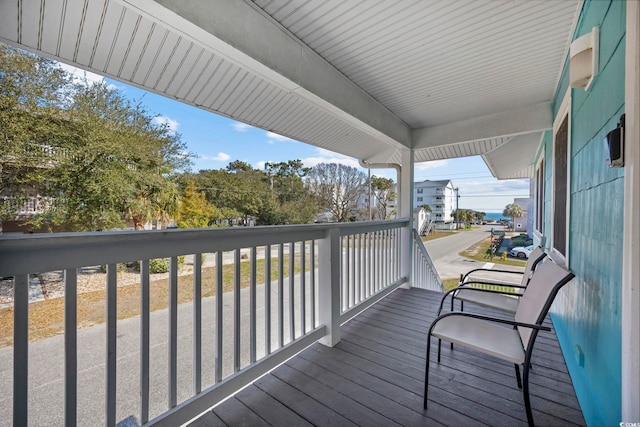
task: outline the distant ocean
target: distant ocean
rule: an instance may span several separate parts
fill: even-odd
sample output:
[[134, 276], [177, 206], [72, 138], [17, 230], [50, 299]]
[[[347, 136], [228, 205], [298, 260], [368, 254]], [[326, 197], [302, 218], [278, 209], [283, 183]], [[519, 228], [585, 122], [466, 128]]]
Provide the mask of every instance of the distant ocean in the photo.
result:
[[488, 221], [498, 221], [501, 219], [507, 219], [502, 213], [490, 212], [485, 215], [484, 219]]

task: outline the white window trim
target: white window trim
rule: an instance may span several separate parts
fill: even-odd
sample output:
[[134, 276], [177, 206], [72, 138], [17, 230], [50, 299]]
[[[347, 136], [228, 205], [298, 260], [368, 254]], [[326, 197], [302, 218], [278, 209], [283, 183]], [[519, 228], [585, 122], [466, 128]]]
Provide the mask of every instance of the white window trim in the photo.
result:
[[[537, 203], [538, 201], [538, 193], [539, 191], [537, 179], [537, 174], [540, 167], [544, 162], [543, 178], [542, 176], [543, 186], [543, 196], [541, 201], [544, 205], [544, 198], [546, 197], [546, 192], [544, 192], [545, 172], [548, 166], [547, 162], [545, 162], [545, 155], [546, 151], [543, 145], [540, 152], [540, 156], [536, 164], [534, 171], [535, 182], [534, 185], [534, 200], [536, 203], [534, 204], [535, 208], [534, 212], [534, 223], [533, 232], [535, 237], [542, 241], [544, 234], [537, 229], [538, 211], [539, 207]], [[542, 223], [540, 228], [544, 229], [544, 206], [542, 208], [542, 217], [541, 219]]]
[[[571, 189], [570, 185], [571, 179], [571, 105], [571, 88], [569, 87], [564, 96], [553, 124], [553, 141], [552, 184], [551, 222], [549, 235], [550, 239], [550, 253], [555, 261], [569, 269], [570, 249], [570, 209]], [[554, 249], [554, 231], [556, 218], [554, 214], [555, 204], [555, 191], [554, 191], [556, 179], [555, 172], [555, 148], [556, 142], [555, 137], [558, 129], [561, 125], [565, 116], [568, 118], [567, 127], [567, 183], [565, 228], [566, 226], [565, 249], [564, 255]]]
[[640, 352], [640, 289], [638, 278], [640, 274], [640, 249], [636, 239], [640, 233], [640, 198], [639, 194], [640, 184], [640, 152], [638, 145], [640, 136], [640, 2], [627, 2], [626, 25], [625, 105], [626, 121], [625, 137], [628, 142], [625, 146], [625, 164], [624, 227], [622, 279], [622, 397], [622, 420], [640, 420], [640, 360], [638, 356]]

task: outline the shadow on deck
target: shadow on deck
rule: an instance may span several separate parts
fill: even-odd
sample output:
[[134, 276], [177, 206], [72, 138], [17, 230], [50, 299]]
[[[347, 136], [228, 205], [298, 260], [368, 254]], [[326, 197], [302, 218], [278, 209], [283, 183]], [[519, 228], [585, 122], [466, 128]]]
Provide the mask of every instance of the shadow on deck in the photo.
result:
[[[422, 404], [426, 342], [425, 337], [428, 326], [434, 318], [441, 294], [417, 289], [400, 289], [342, 326], [342, 340], [334, 349], [316, 343], [195, 421], [191, 426], [316, 425], [362, 426], [385, 425], [481, 425], [504, 426], [527, 425], [522, 392], [517, 388], [513, 365], [460, 347], [450, 350], [448, 345], [443, 345], [442, 362], [438, 364], [432, 352], [432, 359], [429, 410], [423, 411]], [[534, 419], [537, 425], [585, 425], [554, 331], [541, 333], [536, 342], [530, 379], [530, 389]], [[490, 313], [484, 308], [476, 311]]]

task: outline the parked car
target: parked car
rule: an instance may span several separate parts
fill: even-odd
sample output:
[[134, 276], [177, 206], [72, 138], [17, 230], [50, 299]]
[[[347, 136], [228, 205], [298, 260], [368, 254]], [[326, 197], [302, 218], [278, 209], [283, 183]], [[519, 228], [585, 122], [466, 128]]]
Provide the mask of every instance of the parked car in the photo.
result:
[[509, 245], [510, 249], [517, 247], [525, 247], [529, 246], [533, 244], [533, 239], [529, 238], [525, 233], [524, 235], [520, 235], [515, 237], [512, 237]]
[[535, 247], [534, 245], [529, 245], [531, 246], [521, 247], [517, 247], [513, 248], [510, 252], [510, 255], [516, 257], [523, 259], [528, 259], [529, 256], [533, 251]]

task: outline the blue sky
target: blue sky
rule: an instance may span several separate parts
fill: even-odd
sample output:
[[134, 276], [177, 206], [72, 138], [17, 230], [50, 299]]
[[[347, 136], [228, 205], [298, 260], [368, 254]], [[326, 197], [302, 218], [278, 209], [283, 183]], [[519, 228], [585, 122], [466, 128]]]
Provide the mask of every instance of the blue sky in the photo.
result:
[[[241, 160], [257, 168], [263, 168], [265, 162], [275, 162], [299, 159], [309, 168], [319, 163], [342, 163], [359, 168], [356, 159], [306, 144], [208, 112], [138, 88], [107, 79], [108, 83], [118, 88], [125, 97], [141, 101], [150, 114], [156, 115], [156, 123], [165, 123], [173, 130], [180, 133], [190, 152], [195, 155], [192, 170], [225, 168], [230, 161]], [[421, 181], [426, 179], [437, 180], [449, 179], [459, 188], [460, 208], [489, 212], [501, 212], [506, 205], [513, 202], [514, 197], [527, 197], [529, 192], [529, 180], [495, 180], [480, 157], [471, 157], [419, 163], [415, 167], [415, 181]], [[79, 76], [85, 76], [89, 80], [101, 80], [100, 76], [62, 65], [67, 70]], [[374, 169], [371, 174], [396, 179], [394, 170]]]

